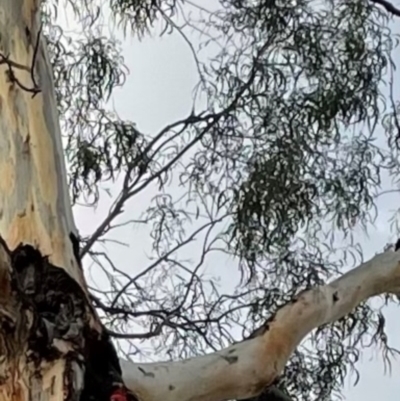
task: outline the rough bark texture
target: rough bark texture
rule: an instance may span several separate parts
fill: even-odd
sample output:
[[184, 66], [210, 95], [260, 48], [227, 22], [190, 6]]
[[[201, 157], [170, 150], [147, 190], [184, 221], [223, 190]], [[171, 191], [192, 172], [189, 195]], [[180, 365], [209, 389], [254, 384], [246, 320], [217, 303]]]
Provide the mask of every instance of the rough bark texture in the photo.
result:
[[62, 268], [55, 266], [35, 248], [30, 245], [20, 245], [10, 252], [5, 242], [0, 240], [0, 282], [2, 290], [0, 301], [0, 366], [0, 399], [6, 401], [51, 401], [55, 400], [72, 401], [111, 401], [117, 390], [124, 391], [119, 362], [114, 348], [105, 331], [99, 332], [92, 327], [91, 322], [93, 311], [82, 288]]

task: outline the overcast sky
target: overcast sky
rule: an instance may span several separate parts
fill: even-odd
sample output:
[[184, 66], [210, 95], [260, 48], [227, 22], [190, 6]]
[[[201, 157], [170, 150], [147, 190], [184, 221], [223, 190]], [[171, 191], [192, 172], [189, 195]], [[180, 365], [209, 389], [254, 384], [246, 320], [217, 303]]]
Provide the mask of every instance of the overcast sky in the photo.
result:
[[[120, 116], [136, 122], [142, 132], [155, 132], [167, 124], [187, 115], [191, 109], [192, 89], [197, 82], [196, 68], [189, 48], [178, 34], [173, 34], [159, 38], [145, 39], [140, 43], [135, 39], [125, 39], [121, 36], [125, 61], [130, 70], [130, 74], [125, 85], [112, 100]], [[360, 365], [361, 379], [355, 388], [349, 381], [344, 392], [345, 399], [355, 401], [376, 401], [378, 397], [386, 401], [398, 401], [400, 396], [400, 362], [393, 364], [391, 374], [385, 371], [378, 349], [363, 352]], [[116, 237], [130, 244], [130, 248], [125, 248], [109, 246], [109, 250], [119, 267], [132, 274], [141, 270], [147, 261], [146, 252], [149, 248], [150, 240], [146, 235], [146, 230], [138, 231], [127, 228], [119, 231]], [[394, 238], [389, 231], [388, 219], [390, 210], [398, 208], [399, 203], [398, 194], [379, 199], [380, 216], [378, 219], [375, 230], [371, 230], [369, 238], [360, 231], [358, 238], [363, 244], [366, 258], [382, 250], [383, 246]], [[106, 214], [110, 201], [104, 198], [95, 212], [80, 208], [75, 209], [77, 224], [83, 234], [90, 233], [98, 225], [101, 218]], [[387, 320], [390, 344], [400, 349], [400, 315], [398, 307], [393, 306], [385, 309]], [[218, 272], [227, 288], [232, 278], [236, 279], [228, 260], [220, 256], [215, 256], [208, 264], [218, 266]], [[126, 209], [126, 216], [137, 216], [137, 209], [156, 194], [155, 189], [151, 189], [130, 203]], [[400, 54], [397, 50], [396, 61], [400, 68]], [[205, 6], [211, 0], [203, 2]], [[396, 33], [400, 33], [399, 27]]]

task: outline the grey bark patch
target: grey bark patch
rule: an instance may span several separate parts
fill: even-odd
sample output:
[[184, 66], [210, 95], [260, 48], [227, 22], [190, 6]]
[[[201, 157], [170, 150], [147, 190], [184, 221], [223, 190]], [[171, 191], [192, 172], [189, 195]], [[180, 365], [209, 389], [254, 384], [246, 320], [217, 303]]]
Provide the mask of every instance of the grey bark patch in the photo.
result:
[[155, 374], [152, 372], [146, 372], [143, 368], [139, 367], [138, 366], [138, 370], [146, 377], [148, 377], [155, 378]]
[[222, 356], [222, 358], [226, 360], [230, 365], [237, 363], [239, 359], [238, 356]]
[[[12, 27], [20, 25], [22, 20], [22, 13], [24, 8], [26, 7], [23, 0], [16, 0], [14, 1], [2, 1], [0, 7], [0, 31], [4, 33], [11, 31]], [[3, 54], [11, 54], [14, 49], [10, 48], [10, 41], [5, 35], [2, 38], [2, 48]]]
[[53, 97], [54, 87], [54, 81], [52, 76], [50, 60], [44, 45], [40, 49], [36, 65], [38, 81], [37, 83], [42, 91], [43, 101], [43, 114], [46, 126], [50, 135], [53, 146], [55, 168], [60, 179], [57, 181], [58, 187], [57, 210], [60, 215], [64, 215], [66, 219], [65, 223], [67, 227], [68, 232], [77, 232], [74, 221], [70, 204], [67, 181], [67, 172], [64, 157], [64, 151], [61, 139], [61, 131], [59, 123], [58, 110]]

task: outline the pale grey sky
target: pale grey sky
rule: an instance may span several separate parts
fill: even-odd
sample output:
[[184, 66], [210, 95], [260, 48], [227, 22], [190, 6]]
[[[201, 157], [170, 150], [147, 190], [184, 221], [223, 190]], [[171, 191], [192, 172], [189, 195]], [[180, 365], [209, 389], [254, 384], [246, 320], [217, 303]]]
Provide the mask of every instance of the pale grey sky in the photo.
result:
[[[154, 132], [171, 122], [187, 115], [191, 108], [192, 88], [197, 82], [196, 68], [190, 50], [178, 34], [168, 36], [144, 39], [140, 44], [136, 39], [123, 39], [123, 52], [130, 74], [124, 87], [116, 92], [113, 102], [120, 116], [136, 122], [142, 132]], [[361, 378], [357, 386], [353, 387], [352, 382], [348, 381], [344, 393], [346, 400], [357, 401], [376, 401], [378, 397], [386, 401], [398, 401], [400, 392], [400, 360], [393, 364], [391, 374], [384, 372], [384, 367], [378, 349], [363, 352], [359, 366]], [[146, 254], [149, 249], [150, 243], [145, 229], [135, 231], [130, 228], [123, 228], [113, 236], [131, 244], [129, 249], [109, 245], [109, 251], [118, 266], [130, 274], [137, 273], [147, 264]], [[366, 258], [381, 250], [388, 241], [393, 239], [389, 231], [388, 215], [391, 209], [399, 208], [398, 194], [379, 199], [380, 216], [377, 222], [375, 230], [371, 230], [368, 238], [360, 231], [358, 238], [363, 244]], [[83, 235], [93, 231], [107, 212], [110, 200], [103, 197], [96, 211], [83, 208], [74, 208], [77, 224]], [[394, 305], [385, 309], [387, 320], [390, 344], [400, 349], [400, 329], [399, 308]], [[217, 255], [210, 259], [208, 266], [218, 266], [218, 272], [225, 286], [229, 287], [231, 282], [236, 282], [237, 276], [232, 271], [229, 261], [224, 257]], [[144, 210], [140, 205], [146, 204], [156, 193], [156, 188], [151, 188], [128, 204], [126, 215], [130, 217], [138, 216], [138, 210]], [[400, 68], [400, 54], [398, 50], [396, 58], [397, 63]], [[212, 3], [204, 0], [203, 4]], [[400, 27], [396, 30], [400, 34]]]

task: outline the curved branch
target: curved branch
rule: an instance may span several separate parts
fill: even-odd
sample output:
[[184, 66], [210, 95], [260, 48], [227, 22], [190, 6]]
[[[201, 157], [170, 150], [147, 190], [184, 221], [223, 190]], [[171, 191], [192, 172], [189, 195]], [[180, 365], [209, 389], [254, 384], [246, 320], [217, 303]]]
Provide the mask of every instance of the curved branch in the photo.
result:
[[335, 321], [353, 310], [357, 305], [371, 297], [385, 293], [400, 293], [400, 253], [391, 250], [377, 255], [367, 262], [362, 264], [331, 283], [302, 292], [292, 301], [284, 306], [249, 339], [218, 352], [177, 362], [172, 362], [145, 364], [137, 364], [121, 361], [125, 385], [142, 401], [218, 401], [232, 399], [246, 399], [258, 395], [274, 382], [280, 374], [292, 353], [306, 335], [319, 326]]

